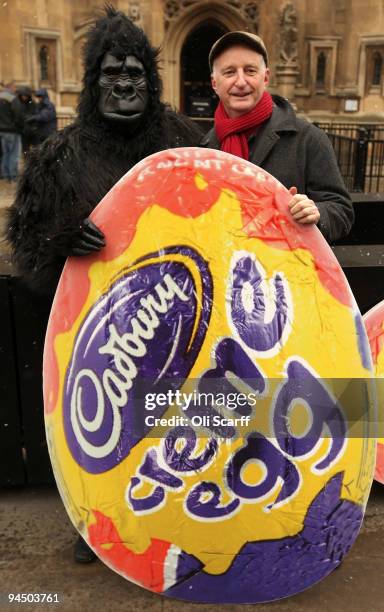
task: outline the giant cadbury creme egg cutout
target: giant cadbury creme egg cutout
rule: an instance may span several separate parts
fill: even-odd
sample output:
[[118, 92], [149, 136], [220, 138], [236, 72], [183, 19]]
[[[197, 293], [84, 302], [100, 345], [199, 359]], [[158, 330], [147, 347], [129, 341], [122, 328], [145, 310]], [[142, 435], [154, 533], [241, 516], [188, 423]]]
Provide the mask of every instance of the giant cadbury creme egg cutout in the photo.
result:
[[378, 434], [375, 479], [384, 485], [384, 439], [383, 435], [384, 399], [384, 301], [382, 301], [367, 312], [363, 317], [369, 340], [376, 377], [376, 386], [378, 405]]
[[142, 161], [115, 185], [91, 216], [105, 234], [107, 247], [92, 257], [68, 259], [60, 281], [50, 319], [44, 357], [44, 393], [47, 437], [56, 480], [71, 520], [100, 558], [118, 573], [155, 592], [198, 602], [256, 603], [288, 596], [311, 586], [338, 566], [358, 535], [374, 471], [375, 443], [369, 432], [374, 409], [364, 382], [373, 375], [369, 347], [362, 319], [340, 267], [317, 228], [296, 225], [288, 211], [289, 193], [280, 183], [256, 166], [220, 151], [192, 148], [160, 152]]

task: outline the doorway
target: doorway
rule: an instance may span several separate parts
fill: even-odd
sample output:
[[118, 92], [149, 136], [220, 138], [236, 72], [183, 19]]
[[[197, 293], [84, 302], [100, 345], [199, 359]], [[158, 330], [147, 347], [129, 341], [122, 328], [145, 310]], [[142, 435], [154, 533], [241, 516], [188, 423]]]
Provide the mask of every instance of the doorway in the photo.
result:
[[181, 89], [180, 96], [182, 113], [183, 112], [193, 118], [199, 119], [202, 121], [212, 119], [217, 103], [217, 98], [212, 89], [208, 61], [209, 52], [214, 42], [229, 30], [218, 23], [213, 21], [205, 21], [190, 32], [186, 39], [182, 48], [180, 61], [181, 71]]

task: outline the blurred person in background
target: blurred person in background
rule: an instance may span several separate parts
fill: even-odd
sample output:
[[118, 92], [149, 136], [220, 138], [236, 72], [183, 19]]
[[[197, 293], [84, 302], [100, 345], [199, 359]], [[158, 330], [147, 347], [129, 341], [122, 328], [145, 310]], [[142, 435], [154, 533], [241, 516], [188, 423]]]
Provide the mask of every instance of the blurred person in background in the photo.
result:
[[21, 140], [20, 136], [22, 120], [20, 111], [15, 93], [16, 89], [14, 82], [10, 82], [5, 85], [0, 93], [0, 130], [1, 152], [1, 177], [6, 180], [12, 182], [16, 180], [18, 175], [18, 166], [21, 150]]
[[47, 90], [43, 88], [36, 90], [35, 95], [37, 103], [34, 109], [34, 113], [24, 119], [27, 125], [33, 130], [33, 144], [40, 144], [49, 136], [57, 131], [57, 118], [55, 106], [50, 99]]
[[18, 112], [20, 117], [21, 127], [22, 148], [24, 156], [25, 156], [33, 145], [37, 144], [36, 129], [35, 125], [29, 123], [28, 119], [34, 115], [36, 110], [36, 105], [33, 100], [31, 87], [27, 86], [19, 86], [16, 91], [17, 98]]

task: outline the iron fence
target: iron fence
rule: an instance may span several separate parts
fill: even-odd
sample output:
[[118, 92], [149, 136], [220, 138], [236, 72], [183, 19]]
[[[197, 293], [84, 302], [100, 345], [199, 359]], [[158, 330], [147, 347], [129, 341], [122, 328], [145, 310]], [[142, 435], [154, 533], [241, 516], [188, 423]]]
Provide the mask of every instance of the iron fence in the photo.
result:
[[351, 192], [384, 192], [384, 124], [377, 124], [317, 123], [315, 124], [326, 132], [332, 144], [335, 151], [339, 167], [347, 188]]
[[377, 139], [384, 139], [384, 124], [358, 123], [323, 122], [316, 122], [316, 125], [328, 133], [329, 132], [353, 138], [357, 138], [361, 129], [365, 130], [367, 134], [368, 138]]

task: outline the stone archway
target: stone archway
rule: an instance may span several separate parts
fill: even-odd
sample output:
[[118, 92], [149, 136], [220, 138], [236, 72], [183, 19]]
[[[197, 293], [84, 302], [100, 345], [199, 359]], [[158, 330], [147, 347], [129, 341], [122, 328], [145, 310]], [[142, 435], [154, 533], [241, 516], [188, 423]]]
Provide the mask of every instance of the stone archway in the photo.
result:
[[[230, 6], [211, 2], [206, 3], [198, 2], [184, 11], [177, 20], [170, 25], [164, 39], [162, 56], [164, 68], [164, 98], [174, 106], [179, 109], [181, 104], [181, 59], [183, 47], [189, 36], [204, 25], [211, 25], [224, 31], [249, 29], [245, 20], [242, 15]], [[208, 62], [208, 56], [204, 61]]]

